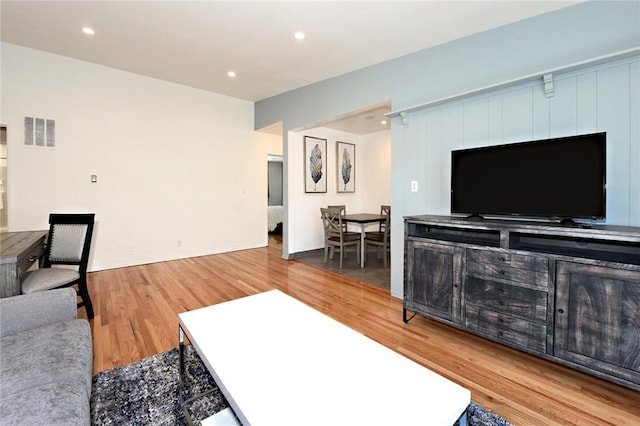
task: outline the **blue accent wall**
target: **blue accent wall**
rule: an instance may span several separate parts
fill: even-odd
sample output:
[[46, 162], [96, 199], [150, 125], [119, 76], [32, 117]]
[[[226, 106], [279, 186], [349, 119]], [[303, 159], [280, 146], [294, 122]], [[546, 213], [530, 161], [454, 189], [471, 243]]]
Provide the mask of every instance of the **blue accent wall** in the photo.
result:
[[635, 47], [640, 46], [640, 1], [589, 1], [434, 47], [259, 101], [255, 107], [255, 128], [259, 129], [284, 120], [285, 131], [390, 100], [394, 110], [449, 96], [541, 71]]
[[[540, 81], [468, 96], [409, 113], [407, 128], [397, 118], [392, 121], [391, 140], [391, 203], [394, 210], [392, 234], [402, 236], [402, 217], [409, 214], [434, 213], [448, 214], [450, 149], [607, 130], [609, 137], [607, 222], [640, 226], [640, 178], [640, 58], [632, 58], [555, 75], [554, 97], [546, 98]], [[490, 86], [515, 79], [640, 46], [640, 1], [589, 1], [444, 44], [257, 102], [255, 108], [255, 129], [281, 121], [284, 125], [284, 155], [287, 156], [287, 131], [389, 100], [394, 111]], [[402, 294], [403, 243], [401, 238], [392, 238], [391, 292], [399, 298]], [[285, 193], [285, 204], [301, 202], [297, 195]], [[419, 181], [420, 192], [410, 193], [410, 181]], [[289, 178], [285, 168], [285, 182]]]

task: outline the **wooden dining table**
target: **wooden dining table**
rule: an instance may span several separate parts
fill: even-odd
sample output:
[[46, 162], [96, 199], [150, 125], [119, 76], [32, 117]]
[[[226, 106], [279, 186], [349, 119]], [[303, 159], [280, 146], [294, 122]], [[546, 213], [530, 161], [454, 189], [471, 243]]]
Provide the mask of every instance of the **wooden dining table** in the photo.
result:
[[357, 214], [350, 214], [342, 216], [342, 220], [347, 223], [350, 223], [359, 225], [361, 229], [361, 254], [360, 258], [361, 268], [364, 268], [366, 255], [365, 240], [366, 233], [365, 228], [369, 225], [376, 223], [382, 223], [386, 218], [386, 216], [380, 214], [366, 213], [359, 213]]

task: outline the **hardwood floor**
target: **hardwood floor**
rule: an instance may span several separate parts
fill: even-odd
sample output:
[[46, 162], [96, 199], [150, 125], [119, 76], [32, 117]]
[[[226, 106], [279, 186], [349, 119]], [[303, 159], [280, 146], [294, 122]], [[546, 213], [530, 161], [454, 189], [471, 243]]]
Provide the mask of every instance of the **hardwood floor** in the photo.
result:
[[[280, 250], [276, 244], [269, 247], [97, 272], [89, 274], [89, 288], [94, 305], [95, 317], [92, 323], [94, 342], [94, 373], [115, 367], [176, 347], [178, 338], [177, 313], [272, 289], [279, 289], [360, 332], [471, 390], [473, 401], [495, 412], [517, 425], [551, 425], [562, 424], [585, 425], [640, 425], [640, 393], [574, 371], [482, 339], [418, 316], [405, 325], [402, 321], [402, 301], [390, 296], [389, 292], [342, 276], [294, 261], [282, 260]], [[212, 324], [212, 334], [219, 327], [225, 324]], [[387, 389], [386, 392], [401, 392], [401, 389]], [[86, 315], [81, 308], [79, 316]]]

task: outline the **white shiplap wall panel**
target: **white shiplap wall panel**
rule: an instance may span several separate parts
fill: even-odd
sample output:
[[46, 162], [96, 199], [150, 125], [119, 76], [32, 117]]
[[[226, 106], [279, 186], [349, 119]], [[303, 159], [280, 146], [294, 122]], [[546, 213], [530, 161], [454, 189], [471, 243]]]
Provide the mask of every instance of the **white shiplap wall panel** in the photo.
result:
[[532, 114], [533, 122], [533, 135], [532, 139], [536, 140], [549, 138], [550, 130], [550, 99], [545, 96], [542, 83], [540, 85], [532, 87], [532, 102], [533, 110]]
[[429, 152], [426, 159], [426, 165], [429, 172], [429, 180], [424, 190], [426, 190], [427, 213], [436, 214], [445, 214], [442, 207], [440, 196], [441, 190], [449, 180], [443, 171], [443, 165], [445, 161], [443, 153], [442, 138], [442, 115], [440, 109], [426, 114], [427, 134], [426, 140], [429, 147]]
[[597, 73], [597, 96], [598, 100], [597, 111], [598, 131], [607, 131], [607, 222], [619, 224], [629, 224], [630, 190], [629, 184], [630, 172], [630, 151], [629, 68], [628, 63], [617, 67], [601, 69]]
[[577, 76], [577, 90], [576, 94], [577, 98], [576, 104], [577, 134], [587, 134], [597, 132], [597, 72], [589, 72]]
[[[405, 128], [405, 141], [417, 141], [418, 144], [404, 145], [404, 155], [407, 173], [405, 183], [416, 180], [420, 182], [420, 174], [423, 170], [422, 164], [424, 159], [428, 157], [429, 147], [426, 142], [424, 128], [425, 116], [427, 112], [425, 112], [415, 117], [410, 117], [410, 122], [409, 126]], [[420, 200], [420, 192], [412, 194], [410, 185], [406, 184], [402, 189], [404, 202], [404, 208], [405, 214], [417, 214], [426, 208], [424, 201]]]
[[[535, 81], [513, 88], [498, 90], [478, 96], [471, 96], [410, 114], [410, 127], [420, 128], [422, 120], [428, 137], [419, 140], [425, 146], [429, 172], [428, 176], [427, 195], [422, 195], [428, 213], [449, 214], [450, 192], [450, 154], [451, 150], [485, 145], [492, 145], [606, 131], [608, 141], [607, 184], [607, 223], [640, 226], [640, 58], [636, 57], [562, 75], [554, 76], [554, 95], [548, 98], [544, 94], [542, 81]], [[416, 130], [404, 129], [409, 133]]]
[[[433, 155], [431, 151], [432, 144], [428, 139], [428, 128], [427, 121], [424, 116], [416, 123], [417, 137], [420, 142], [418, 148], [413, 154], [411, 161], [416, 163], [416, 176], [410, 180], [418, 180], [418, 193], [411, 193], [412, 212], [424, 212], [427, 207], [422, 194], [429, 187], [429, 182], [435, 177], [433, 171], [424, 166], [426, 159]], [[411, 190], [409, 184], [409, 191]]]
[[484, 146], [488, 146], [489, 136], [489, 105], [487, 97], [463, 103], [464, 124], [463, 128], [464, 148], [470, 148]]
[[503, 121], [503, 107], [502, 94], [489, 96], [489, 145], [497, 145], [503, 143], [502, 125]]
[[640, 120], [637, 118], [640, 117], [640, 61], [630, 64], [629, 69], [630, 79], [629, 77], [630, 88], [629, 92], [630, 96], [630, 107], [629, 118], [636, 117], [635, 121], [630, 120], [630, 174], [629, 179], [630, 193], [629, 197], [630, 205], [629, 211], [630, 215], [629, 221], [629, 225], [640, 226]]
[[463, 121], [464, 117], [463, 110], [463, 104], [459, 103], [442, 109], [442, 159], [443, 183], [441, 189], [441, 207], [443, 211], [450, 212], [450, 186], [451, 164], [451, 151], [464, 148]]
[[533, 116], [532, 87], [528, 86], [504, 93], [503, 96], [503, 120], [502, 124], [503, 134], [503, 141], [506, 143], [523, 141], [532, 139], [533, 133]]
[[559, 137], [571, 135], [575, 135], [577, 131], [576, 104], [577, 100], [576, 91], [576, 76], [571, 77], [556, 79], [554, 86], [554, 95], [550, 99], [550, 113], [549, 117], [550, 125], [550, 137]]

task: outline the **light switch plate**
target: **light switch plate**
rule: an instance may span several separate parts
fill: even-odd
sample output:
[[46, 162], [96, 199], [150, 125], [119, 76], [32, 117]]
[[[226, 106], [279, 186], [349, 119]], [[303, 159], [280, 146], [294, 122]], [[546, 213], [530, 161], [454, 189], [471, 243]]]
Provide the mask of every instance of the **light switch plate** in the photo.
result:
[[97, 183], [97, 175], [94, 174], [93, 176], [92, 174], [90, 178], [92, 183]]
[[411, 192], [418, 192], [418, 181], [411, 181]]

